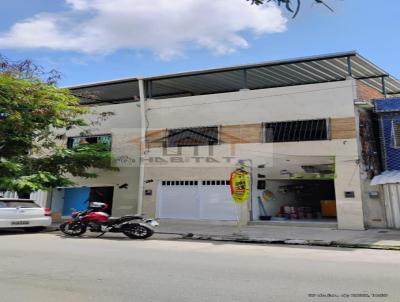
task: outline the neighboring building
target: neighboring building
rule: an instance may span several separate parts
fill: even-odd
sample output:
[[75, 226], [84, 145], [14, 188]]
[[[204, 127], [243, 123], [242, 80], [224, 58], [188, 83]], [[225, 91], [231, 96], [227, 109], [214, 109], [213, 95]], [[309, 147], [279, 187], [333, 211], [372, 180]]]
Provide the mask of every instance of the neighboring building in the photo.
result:
[[[114, 114], [94, 128], [90, 138], [79, 137], [79, 131], [68, 133], [69, 145], [101, 141], [111, 142], [120, 172], [101, 172], [99, 179], [79, 180], [80, 187], [54, 190], [51, 200], [53, 210], [68, 215], [71, 208], [76, 206], [78, 200], [82, 208], [86, 199], [100, 190], [101, 196], [113, 192], [112, 215], [139, 212], [165, 219], [210, 220], [236, 220], [239, 212], [244, 221], [259, 221], [259, 216], [286, 216], [281, 211], [292, 211], [292, 219], [283, 223], [356, 229], [386, 226], [385, 207], [376, 188], [370, 186], [371, 177], [380, 173], [379, 146], [374, 130], [376, 126], [370, 100], [400, 92], [400, 82], [355, 52], [344, 53], [168, 75], [141, 79], [136, 78], [70, 87], [73, 92], [82, 96], [82, 102], [96, 106], [96, 112], [114, 112]], [[246, 164], [252, 171], [252, 199], [246, 208], [238, 210], [231, 200], [229, 189], [229, 175], [238, 165], [238, 161]], [[282, 221], [265, 221], [262, 223], [282, 223]]]
[[382, 174], [373, 178], [372, 184], [381, 185], [383, 193], [387, 223], [388, 227], [400, 229], [400, 98], [389, 98], [387, 99], [375, 100], [375, 111], [379, 117], [383, 170], [384, 170]]

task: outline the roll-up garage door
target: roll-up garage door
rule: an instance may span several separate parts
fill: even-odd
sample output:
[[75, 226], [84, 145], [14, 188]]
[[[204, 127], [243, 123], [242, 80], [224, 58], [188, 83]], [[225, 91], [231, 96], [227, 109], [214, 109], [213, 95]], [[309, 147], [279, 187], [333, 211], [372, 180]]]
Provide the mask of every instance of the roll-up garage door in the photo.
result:
[[236, 206], [233, 202], [231, 197], [228, 180], [199, 180], [193, 181], [181, 180], [161, 181], [159, 188], [157, 202], [157, 215], [159, 218], [203, 220], [237, 220], [237, 210]]

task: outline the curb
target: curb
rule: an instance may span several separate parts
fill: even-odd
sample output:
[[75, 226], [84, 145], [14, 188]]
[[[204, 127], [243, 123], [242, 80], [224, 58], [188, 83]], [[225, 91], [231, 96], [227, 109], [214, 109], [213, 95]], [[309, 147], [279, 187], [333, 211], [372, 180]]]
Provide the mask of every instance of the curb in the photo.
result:
[[55, 227], [51, 226], [50, 227], [46, 227], [46, 229], [42, 232], [55, 232], [60, 230], [58, 226]]
[[400, 250], [400, 246], [386, 245], [382, 245], [359, 243], [353, 243], [338, 241], [311, 240], [291, 239], [263, 238], [251, 238], [243, 236], [235, 236], [229, 235], [225, 236], [213, 235], [206, 235], [187, 233], [189, 234], [181, 233], [171, 233], [163, 232], [164, 234], [168, 234], [181, 235], [182, 239], [210, 241], [231, 242], [243, 243], [260, 244], [274, 244], [297, 245], [312, 246], [329, 247], [352, 248], [374, 249], [387, 250]]

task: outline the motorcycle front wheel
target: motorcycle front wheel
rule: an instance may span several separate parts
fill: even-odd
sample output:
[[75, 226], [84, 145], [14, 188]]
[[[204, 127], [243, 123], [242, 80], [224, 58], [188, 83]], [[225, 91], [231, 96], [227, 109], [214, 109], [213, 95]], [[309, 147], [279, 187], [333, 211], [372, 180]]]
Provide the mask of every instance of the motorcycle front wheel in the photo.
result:
[[124, 230], [123, 233], [128, 237], [132, 239], [145, 239], [151, 237], [154, 233], [155, 232], [151, 229], [142, 225], [136, 224], [138, 225], [132, 225], [128, 230]]
[[65, 234], [71, 236], [79, 236], [85, 233], [87, 229], [86, 226], [86, 225], [79, 223], [64, 223], [60, 225], [60, 230]]

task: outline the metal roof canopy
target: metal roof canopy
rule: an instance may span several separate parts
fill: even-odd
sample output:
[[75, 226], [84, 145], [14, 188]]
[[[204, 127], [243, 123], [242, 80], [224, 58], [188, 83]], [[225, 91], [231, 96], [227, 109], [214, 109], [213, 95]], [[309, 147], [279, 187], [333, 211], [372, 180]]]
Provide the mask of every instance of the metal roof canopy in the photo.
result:
[[[143, 78], [146, 85], [146, 95], [150, 98], [165, 98], [211, 94], [237, 91], [241, 89], [260, 89], [340, 81], [346, 80], [350, 76], [363, 82], [369, 86], [389, 95], [400, 94], [400, 81], [391, 76], [386, 72], [354, 51], [340, 53], [267, 62], [262, 63], [180, 73]], [[131, 102], [137, 100], [139, 95], [138, 77], [69, 87], [76, 94], [86, 94], [90, 96], [82, 97], [83, 103], [112, 103]]]

